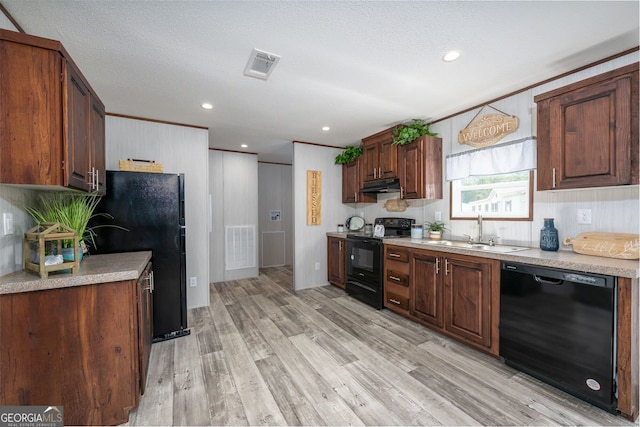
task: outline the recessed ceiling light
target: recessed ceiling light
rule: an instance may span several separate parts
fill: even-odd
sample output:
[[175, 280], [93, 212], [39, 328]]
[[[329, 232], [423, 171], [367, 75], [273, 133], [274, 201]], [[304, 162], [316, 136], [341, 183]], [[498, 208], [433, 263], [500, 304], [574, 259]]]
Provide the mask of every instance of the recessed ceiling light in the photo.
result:
[[247, 148], [249, 146], [246, 144], [241, 144], [242, 149], [243, 148]]
[[201, 107], [204, 109], [210, 110], [213, 109], [213, 105], [209, 103], [205, 103], [207, 102], [203, 103], [202, 102]]
[[330, 129], [330, 127], [328, 126], [323, 126], [322, 129], [322, 131], [329, 131]]
[[455, 50], [453, 50], [448, 52], [443, 56], [442, 60], [446, 62], [451, 62], [457, 60], [460, 56], [460, 52]]

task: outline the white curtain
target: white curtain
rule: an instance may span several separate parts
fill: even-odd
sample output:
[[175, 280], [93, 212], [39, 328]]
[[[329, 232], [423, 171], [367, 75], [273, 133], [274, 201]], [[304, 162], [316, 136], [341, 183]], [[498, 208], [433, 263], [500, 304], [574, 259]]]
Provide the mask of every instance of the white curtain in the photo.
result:
[[446, 156], [445, 165], [445, 177], [446, 181], [461, 179], [471, 176], [494, 175], [536, 169], [536, 152], [535, 137], [531, 136], [526, 138], [488, 147], [467, 151]]

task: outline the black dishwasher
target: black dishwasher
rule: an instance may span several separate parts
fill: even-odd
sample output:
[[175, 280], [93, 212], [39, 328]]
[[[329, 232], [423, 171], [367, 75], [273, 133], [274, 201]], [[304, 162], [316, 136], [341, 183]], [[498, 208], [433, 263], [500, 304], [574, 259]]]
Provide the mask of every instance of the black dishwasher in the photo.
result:
[[501, 276], [500, 327], [500, 356], [504, 358], [506, 364], [527, 373], [614, 414], [617, 405], [616, 394], [616, 319], [617, 305], [616, 278], [611, 276], [541, 267], [507, 262], [502, 262]]

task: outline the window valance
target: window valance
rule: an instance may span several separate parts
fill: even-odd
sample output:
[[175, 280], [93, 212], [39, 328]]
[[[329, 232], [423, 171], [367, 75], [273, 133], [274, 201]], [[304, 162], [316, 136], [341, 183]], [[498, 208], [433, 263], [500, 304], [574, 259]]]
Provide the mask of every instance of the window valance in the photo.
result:
[[471, 176], [494, 175], [536, 169], [536, 152], [535, 137], [531, 136], [501, 144], [453, 154], [446, 156], [445, 163], [445, 177], [446, 181], [461, 179]]

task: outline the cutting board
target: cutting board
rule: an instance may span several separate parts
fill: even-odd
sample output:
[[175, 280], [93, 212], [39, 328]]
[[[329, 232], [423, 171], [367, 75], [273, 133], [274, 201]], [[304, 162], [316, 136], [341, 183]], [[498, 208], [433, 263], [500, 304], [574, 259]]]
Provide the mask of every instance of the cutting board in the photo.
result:
[[567, 246], [572, 244], [574, 252], [582, 254], [606, 257], [622, 259], [640, 259], [640, 236], [637, 234], [613, 233], [603, 232], [584, 232], [579, 234], [574, 238], [568, 237], [563, 240], [563, 245]]

